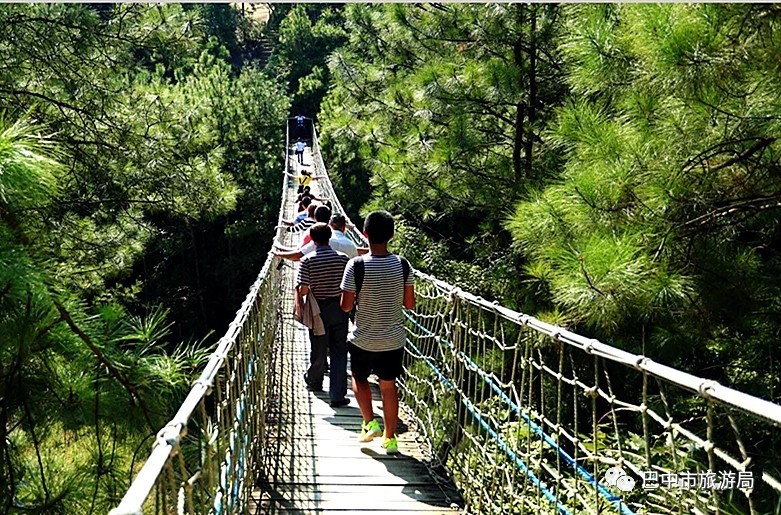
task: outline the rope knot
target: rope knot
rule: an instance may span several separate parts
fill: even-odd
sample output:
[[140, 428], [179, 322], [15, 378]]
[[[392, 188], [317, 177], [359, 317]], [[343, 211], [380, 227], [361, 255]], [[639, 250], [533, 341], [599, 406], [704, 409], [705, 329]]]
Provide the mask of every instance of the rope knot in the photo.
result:
[[182, 434], [182, 428], [186, 427], [186, 425], [181, 423], [174, 423], [172, 422], [165, 426], [158, 432], [156, 437], [157, 443], [161, 443], [169, 446], [172, 448], [171, 452], [171, 456], [176, 455], [179, 451]]
[[711, 380], [704, 380], [698, 387], [698, 391], [700, 395], [706, 398], [711, 398], [711, 392], [715, 387], [720, 386], [718, 382]]
[[212, 382], [199, 378], [193, 383], [193, 387], [198, 386], [198, 385], [203, 386], [204, 390], [204, 395], [209, 396], [207, 395], [211, 395], [213, 389], [212, 388]]
[[587, 397], [596, 398], [598, 395], [597, 390], [598, 390], [597, 386], [595, 386], [591, 387], [585, 388], [583, 394]]

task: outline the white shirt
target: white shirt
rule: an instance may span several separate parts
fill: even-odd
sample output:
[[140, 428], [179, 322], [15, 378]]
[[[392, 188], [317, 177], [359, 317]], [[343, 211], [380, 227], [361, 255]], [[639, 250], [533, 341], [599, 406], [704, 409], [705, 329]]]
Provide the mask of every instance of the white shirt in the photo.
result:
[[[332, 228], [332, 235], [329, 241], [329, 245], [333, 250], [344, 253], [350, 258], [356, 257], [358, 254], [356, 246], [349, 238], [347, 238], [343, 232], [336, 230]], [[305, 256], [315, 250], [315, 243], [311, 241], [299, 249]]]
[[304, 150], [305, 146], [306, 145], [302, 142], [297, 142], [296, 145], [296, 151], [300, 151], [301, 152]]
[[[406, 333], [404, 328], [403, 299], [405, 286], [413, 284], [414, 277], [411, 272], [404, 282], [404, 266], [400, 257], [393, 254], [382, 256], [368, 254], [363, 256], [364, 270], [364, 277], [361, 290], [358, 294], [358, 301], [355, 319], [355, 325], [348, 336], [348, 341], [361, 349], [371, 352], [382, 352], [403, 348], [406, 340]], [[347, 263], [340, 287], [344, 291], [356, 291], [354, 271], [357, 258], [353, 258]]]

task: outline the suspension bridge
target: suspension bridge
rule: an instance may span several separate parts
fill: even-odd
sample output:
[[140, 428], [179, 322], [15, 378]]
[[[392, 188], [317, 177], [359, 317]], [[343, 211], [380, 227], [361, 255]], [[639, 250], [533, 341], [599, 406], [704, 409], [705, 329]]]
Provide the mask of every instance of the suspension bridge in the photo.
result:
[[[302, 377], [308, 357], [307, 331], [292, 320], [292, 293], [295, 268], [269, 256], [239, 311], [177, 413], [158, 433], [150, 454], [112, 515], [149, 513], [214, 514], [259, 513], [377, 512], [412, 513], [781, 513], [780, 406], [569, 331], [478, 297], [415, 269], [417, 307], [406, 312], [407, 341], [404, 376], [400, 382], [403, 405], [399, 457], [385, 456], [377, 444], [358, 444], [360, 419], [354, 398], [350, 407], [332, 409], [324, 395], [306, 391]], [[312, 191], [331, 200], [335, 212], [344, 212], [323, 161], [314, 126], [305, 159], [322, 178], [313, 182]], [[287, 177], [283, 180], [280, 219], [293, 217], [295, 186]], [[284, 172], [296, 169], [288, 136]], [[282, 244], [293, 245], [293, 235], [280, 231], [275, 236]], [[347, 236], [365, 246], [360, 232], [352, 228]]]

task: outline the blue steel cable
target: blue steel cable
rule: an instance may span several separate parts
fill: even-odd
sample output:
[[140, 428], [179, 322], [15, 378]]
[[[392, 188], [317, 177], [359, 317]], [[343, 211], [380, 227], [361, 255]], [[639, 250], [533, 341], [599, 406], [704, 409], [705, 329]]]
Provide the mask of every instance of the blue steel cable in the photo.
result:
[[[462, 403], [499, 446], [501, 450], [511, 458], [519, 468], [525, 472], [535, 486], [540, 489], [545, 496], [551, 503], [555, 504], [560, 513], [564, 515], [571, 515], [571, 513], [565, 506], [558, 502], [555, 495], [546, 487], [542, 483], [526, 464], [507, 444], [484, 420], [471, 402], [460, 393]], [[422, 358], [439, 377], [443, 384], [453, 391], [457, 391], [452, 383], [428, 357]], [[406, 341], [417, 353], [422, 355], [421, 351], [407, 338]]]
[[[541, 437], [550, 448], [554, 450], [582, 477], [596, 488], [600, 495], [613, 505], [622, 515], [635, 515], [621, 499], [610, 492], [605, 486], [601, 485], [593, 475], [580, 465], [563, 449], [537, 424], [521, 410], [520, 406], [510, 399], [501, 389], [474, 361], [461, 351], [455, 349], [454, 344], [429, 330], [420, 324], [405, 311], [406, 318], [414, 325], [425, 332], [427, 336], [432, 336], [446, 345], [462, 359], [466, 362], [470, 369], [476, 372], [507, 405], [520, 417], [534, 433]], [[481, 425], [486, 425], [480, 416], [475, 413], [470, 402], [462, 396], [462, 401], [471, 412], [478, 417]], [[445, 377], [439, 369], [430, 362], [429, 358], [424, 358], [429, 365], [441, 378]], [[514, 455], [510, 456], [511, 450], [502, 448], [518, 465], [520, 458], [517, 462]], [[506, 445], [497, 434], [495, 439], [501, 446]], [[449, 379], [445, 384], [451, 389], [455, 389]], [[407, 341], [417, 352], [421, 354], [408, 338]], [[486, 426], [490, 434], [495, 432]], [[528, 470], [524, 464], [521, 469]]]

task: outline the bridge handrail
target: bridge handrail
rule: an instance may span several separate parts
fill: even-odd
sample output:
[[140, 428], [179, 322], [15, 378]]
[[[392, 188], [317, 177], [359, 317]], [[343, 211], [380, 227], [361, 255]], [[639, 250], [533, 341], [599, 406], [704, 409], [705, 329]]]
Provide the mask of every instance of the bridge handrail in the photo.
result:
[[110, 515], [140, 514], [142, 505], [149, 495], [168, 460], [178, 448], [180, 440], [186, 433], [187, 424], [201, 401], [210, 393], [215, 377], [223, 365], [226, 357], [236, 342], [237, 333], [250, 313], [250, 309], [273, 260], [270, 252], [262, 269], [225, 335], [219, 341], [218, 345], [174, 417], [158, 432], [149, 457], [135, 478], [119, 505], [111, 511]]
[[[470, 293], [422, 271], [413, 268], [413, 272], [416, 277], [429, 282], [447, 293], [481, 308], [495, 312], [510, 321], [526, 326], [566, 344], [586, 352], [635, 369], [698, 394], [702, 397], [712, 399], [732, 408], [758, 416], [781, 426], [781, 405], [753, 396], [704, 378], [659, 363], [644, 355], [633, 354], [595, 339], [585, 337], [561, 327], [540, 320], [530, 315], [518, 312]], [[335, 210], [343, 214], [352, 227], [348, 229], [353, 240], [367, 246], [368, 241], [352, 222], [339, 201], [323, 162], [315, 129], [313, 124], [313, 155], [320, 174], [325, 175], [323, 180]]]
[[[274, 259], [273, 253], [269, 251], [263, 266], [223, 337], [218, 342], [217, 346], [174, 417], [157, 433], [153, 446], [148, 458], [134, 479], [119, 505], [110, 511], [110, 515], [141, 515], [143, 505], [161, 474], [169, 458], [177, 452], [181, 438], [185, 436], [189, 420], [203, 399], [210, 394], [217, 374], [223, 366], [226, 358], [236, 343], [238, 334], [248, 317]], [[278, 216], [277, 225], [281, 224], [285, 207], [287, 174], [282, 182], [282, 202]], [[288, 147], [290, 138], [286, 130], [286, 141], [284, 161], [286, 175], [289, 167]], [[278, 238], [278, 230], [271, 242]]]

